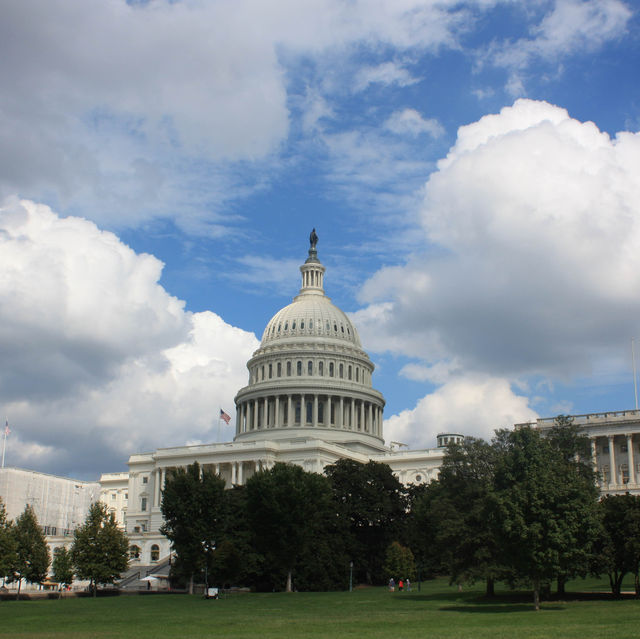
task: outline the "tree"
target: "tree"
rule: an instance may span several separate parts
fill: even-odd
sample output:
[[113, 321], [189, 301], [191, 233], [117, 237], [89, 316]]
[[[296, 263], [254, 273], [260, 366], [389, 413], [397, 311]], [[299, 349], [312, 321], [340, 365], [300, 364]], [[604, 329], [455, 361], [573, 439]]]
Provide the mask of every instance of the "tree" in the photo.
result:
[[480, 439], [466, 438], [463, 443], [449, 445], [440, 470], [438, 482], [439, 489], [435, 498], [430, 503], [429, 516], [438, 524], [432, 543], [432, 551], [436, 552], [450, 577], [452, 583], [474, 582], [479, 579], [485, 579], [487, 595], [492, 596], [494, 580], [505, 577], [505, 567], [502, 558], [502, 551], [496, 538], [495, 521], [491, 514], [490, 499], [494, 489], [494, 478], [497, 460], [502, 446], [502, 435], [491, 444]]
[[[597, 474], [594, 469], [591, 457], [590, 441], [573, 422], [572, 416], [558, 415], [546, 437], [561, 459], [556, 461], [554, 471], [566, 494], [565, 500], [571, 506], [565, 513], [565, 525], [570, 528], [571, 541], [559, 556], [559, 565], [557, 577], [558, 594], [564, 594], [564, 585], [567, 579], [584, 576], [588, 573], [592, 558], [593, 547], [600, 530], [600, 521], [597, 502], [599, 495], [597, 484]], [[576, 509], [576, 501], [581, 505]]]
[[129, 544], [125, 533], [118, 528], [114, 515], [108, 512], [106, 505], [100, 502], [95, 502], [90, 507], [85, 523], [74, 531], [74, 539], [71, 551], [72, 560], [75, 567], [77, 576], [81, 579], [89, 579], [95, 597], [98, 584], [111, 584], [127, 569], [129, 556]]
[[213, 552], [220, 541], [225, 511], [224, 491], [225, 481], [214, 473], [206, 470], [201, 472], [200, 465], [196, 462], [186, 468], [170, 469], [167, 474], [162, 500], [161, 508], [164, 519], [161, 531], [171, 542], [178, 558], [178, 564], [187, 577], [189, 584], [189, 592], [193, 593], [194, 575], [205, 569], [211, 571]]
[[507, 564], [514, 570], [516, 575], [532, 585], [535, 610], [539, 610], [541, 586], [566, 572], [572, 560], [582, 561], [583, 553], [588, 553], [597, 529], [594, 507], [596, 502], [595, 483], [581, 469], [566, 461], [567, 452], [532, 427], [523, 427], [508, 433], [504, 438], [504, 446], [498, 460], [495, 476], [495, 490], [491, 497], [493, 514], [496, 518], [498, 538]]
[[388, 546], [395, 540], [404, 541], [406, 536], [406, 521], [407, 499], [406, 491], [400, 482], [393, 474], [389, 466], [382, 463], [371, 461], [366, 464], [346, 459], [342, 459], [324, 469], [331, 482], [334, 500], [338, 515], [346, 527], [348, 534], [346, 549], [354, 563], [356, 578], [369, 583], [385, 583], [383, 564]]
[[274, 567], [286, 577], [285, 592], [291, 592], [293, 573], [302, 556], [315, 550], [315, 545], [322, 540], [327, 523], [332, 521], [333, 507], [329, 482], [323, 476], [305, 471], [298, 466], [276, 463], [271, 469], [258, 472], [246, 481], [247, 501], [250, 524], [255, 535], [254, 540], [256, 547]]
[[9, 577], [11, 580], [15, 574], [18, 559], [17, 550], [17, 542], [12, 523], [11, 521], [7, 520], [6, 509], [0, 497], [0, 577]]
[[16, 541], [17, 562], [15, 568], [15, 575], [18, 580], [18, 599], [20, 594], [22, 578], [31, 583], [41, 583], [46, 577], [50, 561], [50, 553], [43, 532], [39, 525], [33, 508], [28, 504], [24, 511], [17, 519], [13, 528]]
[[601, 534], [597, 543], [597, 550], [595, 554], [593, 572], [597, 575], [603, 572], [608, 573], [612, 593], [615, 597], [619, 597], [621, 593], [621, 585], [625, 574], [632, 572], [636, 577], [636, 590], [638, 590], [638, 569], [640, 561], [640, 496], [625, 495], [605, 496], [599, 503], [602, 525]]
[[411, 580], [415, 578], [415, 564], [413, 554], [409, 548], [402, 545], [395, 540], [388, 548], [385, 558], [384, 567], [385, 574], [396, 579], [409, 579]]
[[52, 566], [54, 580], [64, 587], [70, 585], [73, 581], [74, 576], [72, 555], [70, 551], [63, 546], [55, 549]]

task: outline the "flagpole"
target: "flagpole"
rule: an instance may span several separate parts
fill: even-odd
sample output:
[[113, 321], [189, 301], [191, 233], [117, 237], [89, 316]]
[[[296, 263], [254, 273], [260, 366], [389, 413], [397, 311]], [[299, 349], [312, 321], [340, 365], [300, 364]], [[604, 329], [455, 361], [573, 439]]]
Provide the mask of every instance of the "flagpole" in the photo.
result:
[[220, 443], [220, 432], [221, 424], [220, 426], [222, 410], [220, 406], [219, 408], [218, 415], [218, 428], [217, 439], [217, 443]]
[[6, 441], [8, 433], [8, 419], [6, 419], [6, 424], [3, 436], [2, 460], [1, 468], [4, 468], [5, 464], [5, 457]]
[[635, 406], [635, 410], [638, 411], [638, 400], [637, 381], [637, 377], [635, 355], [635, 350], [634, 345], [635, 341], [633, 337], [631, 339], [632, 360], [633, 368], [634, 386]]

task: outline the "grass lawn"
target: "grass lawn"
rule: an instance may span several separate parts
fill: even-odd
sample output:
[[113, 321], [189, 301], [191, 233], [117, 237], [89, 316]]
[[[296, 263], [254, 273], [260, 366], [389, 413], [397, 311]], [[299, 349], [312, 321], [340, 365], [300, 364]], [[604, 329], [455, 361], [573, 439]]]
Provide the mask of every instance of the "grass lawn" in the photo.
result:
[[193, 638], [216, 637], [244, 639], [327, 638], [362, 637], [369, 639], [454, 638], [531, 639], [535, 638], [578, 639], [636, 639], [640, 634], [640, 600], [573, 600], [571, 590], [608, 590], [606, 581], [571, 582], [568, 586], [567, 601], [545, 602], [540, 612], [534, 612], [530, 601], [498, 589], [496, 599], [489, 601], [482, 598], [482, 585], [459, 593], [443, 579], [423, 583], [421, 591], [389, 593], [385, 588], [367, 588], [338, 593], [248, 594], [231, 595], [221, 600], [205, 600], [198, 596], [178, 595], [131, 596], [0, 602], [0, 636], [18, 639], [62, 639], [91, 638], [102, 639]]

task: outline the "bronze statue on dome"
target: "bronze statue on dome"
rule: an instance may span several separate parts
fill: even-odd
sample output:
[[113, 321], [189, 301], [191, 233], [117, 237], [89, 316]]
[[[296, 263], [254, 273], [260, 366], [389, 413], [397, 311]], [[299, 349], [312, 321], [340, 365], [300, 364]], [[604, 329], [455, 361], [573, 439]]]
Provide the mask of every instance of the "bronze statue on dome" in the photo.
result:
[[316, 233], [315, 228], [313, 228], [309, 238], [310, 243], [312, 251], [313, 250], [315, 250], [318, 241], [318, 237]]

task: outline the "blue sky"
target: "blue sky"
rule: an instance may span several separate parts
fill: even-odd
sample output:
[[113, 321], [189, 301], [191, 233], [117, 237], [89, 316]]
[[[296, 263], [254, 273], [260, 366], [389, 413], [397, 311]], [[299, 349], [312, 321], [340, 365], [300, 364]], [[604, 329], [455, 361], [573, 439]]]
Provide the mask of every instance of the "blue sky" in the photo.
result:
[[[129, 453], [158, 447], [216, 440], [218, 407], [233, 413], [234, 393], [247, 382], [245, 364], [270, 317], [296, 295], [310, 229], [317, 227], [327, 295], [353, 317], [376, 368], [373, 384], [386, 395], [386, 438], [428, 448], [443, 429], [489, 437], [494, 429], [540, 416], [628, 409], [634, 405], [630, 339], [640, 336], [640, 88], [639, 7], [624, 0], [320, 1], [153, 2], [9, 0], [0, 4], [0, 149], [0, 355], [0, 403], [13, 429], [7, 444], [7, 464], [81, 477], [124, 468]], [[223, 440], [232, 438], [232, 426], [223, 428]]]

